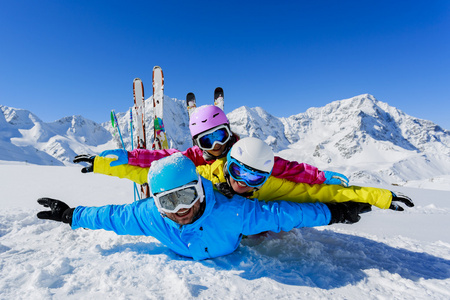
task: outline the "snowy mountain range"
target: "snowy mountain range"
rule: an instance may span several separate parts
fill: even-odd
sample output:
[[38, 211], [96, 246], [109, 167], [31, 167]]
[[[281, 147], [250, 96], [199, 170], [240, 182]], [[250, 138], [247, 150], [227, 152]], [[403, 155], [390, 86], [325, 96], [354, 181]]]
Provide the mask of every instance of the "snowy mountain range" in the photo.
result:
[[[282, 157], [315, 165], [323, 170], [332, 170], [344, 173], [354, 182], [393, 184], [405, 185], [413, 181], [440, 181], [445, 185], [450, 177], [450, 132], [429, 121], [412, 117], [398, 109], [376, 99], [371, 95], [365, 94], [348, 99], [335, 101], [323, 107], [309, 109], [305, 112], [286, 118], [276, 118], [260, 107], [253, 108], [241, 107], [227, 114], [232, 126], [233, 131], [242, 137], [251, 136], [263, 139]], [[13, 161], [44, 165], [70, 165], [74, 155], [89, 153], [95, 154], [104, 150], [118, 147], [113, 135], [111, 121], [99, 124], [79, 116], [66, 117], [51, 123], [45, 123], [28, 110], [0, 106], [0, 161]], [[170, 147], [184, 150], [192, 145], [188, 127], [188, 117], [184, 101], [165, 96], [164, 121]], [[131, 149], [129, 112], [117, 113], [119, 123], [127, 148]], [[151, 96], [146, 102], [146, 124], [150, 124], [153, 109]], [[150, 129], [147, 133], [147, 140], [153, 140], [153, 133]]]
[[0, 105], [1, 112], [0, 117], [0, 160], [11, 161], [23, 161], [28, 163], [44, 165], [63, 165], [70, 164], [73, 157], [79, 153], [83, 153], [95, 151], [98, 145], [107, 144], [111, 139], [111, 135], [103, 126], [79, 116], [66, 117], [51, 123], [45, 123], [32, 113], [26, 110], [12, 108]]

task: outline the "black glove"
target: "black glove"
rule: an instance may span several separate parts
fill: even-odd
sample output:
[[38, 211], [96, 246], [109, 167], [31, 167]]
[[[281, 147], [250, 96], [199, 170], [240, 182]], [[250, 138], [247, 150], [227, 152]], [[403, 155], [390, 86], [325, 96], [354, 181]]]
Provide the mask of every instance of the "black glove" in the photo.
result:
[[358, 214], [365, 213], [371, 211], [371, 205], [367, 203], [352, 202], [350, 200], [349, 202], [337, 203], [326, 203], [331, 213], [331, 220], [329, 224], [338, 223], [352, 224], [358, 222], [361, 218]]
[[403, 203], [407, 206], [409, 207], [413, 207], [414, 205], [413, 201], [407, 196], [403, 194], [396, 192], [391, 192], [393, 197], [389, 209], [397, 211], [404, 211], [404, 208], [397, 203], [394, 202], [399, 202]]
[[74, 163], [78, 163], [85, 162], [89, 164], [85, 167], [81, 169], [82, 174], [83, 173], [86, 173], [93, 172], [94, 168], [94, 163], [95, 155], [85, 154], [81, 155], [77, 155], [73, 160]]
[[236, 193], [235, 192], [230, 185], [226, 182], [219, 182], [221, 183], [216, 183], [215, 186], [218, 191], [228, 198], [232, 198]]
[[52, 211], [42, 211], [37, 214], [38, 219], [47, 219], [67, 223], [70, 225], [72, 224], [72, 219], [74, 208], [70, 208], [67, 204], [61, 201], [55, 199], [47, 198], [41, 198], [37, 200], [39, 204], [43, 205], [45, 207], [49, 207]]

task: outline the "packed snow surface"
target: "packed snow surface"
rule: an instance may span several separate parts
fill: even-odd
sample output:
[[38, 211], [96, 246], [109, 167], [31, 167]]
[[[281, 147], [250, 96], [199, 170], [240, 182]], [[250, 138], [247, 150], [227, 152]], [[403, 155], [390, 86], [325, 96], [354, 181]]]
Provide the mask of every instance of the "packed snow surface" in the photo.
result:
[[43, 209], [35, 200], [45, 196], [63, 200], [71, 206], [86, 205], [122, 204], [133, 202], [133, 186], [130, 181], [96, 174], [82, 174], [79, 167], [42, 166], [5, 162], [0, 162], [0, 299], [306, 299], [450, 299], [450, 192], [409, 187], [394, 187], [398, 190], [412, 197], [417, 206], [402, 212], [376, 209], [364, 215], [359, 223], [351, 225], [334, 225], [322, 227], [298, 229], [282, 233], [244, 239], [237, 251], [229, 255], [204, 261], [195, 261], [178, 256], [152, 237], [119, 236], [111, 232], [79, 229], [72, 231], [67, 224], [37, 219], [36, 213]]

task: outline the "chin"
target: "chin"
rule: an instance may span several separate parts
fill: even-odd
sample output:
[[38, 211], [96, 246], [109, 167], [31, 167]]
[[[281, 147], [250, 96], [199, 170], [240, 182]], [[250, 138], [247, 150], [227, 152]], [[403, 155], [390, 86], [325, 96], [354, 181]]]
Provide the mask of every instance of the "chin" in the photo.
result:
[[241, 186], [236, 182], [235, 181], [232, 185], [233, 190], [237, 193], [240, 194], [248, 192], [252, 190], [252, 188], [247, 186]]
[[180, 216], [176, 213], [167, 213], [166, 216], [170, 219], [178, 224], [182, 225], [186, 225], [192, 223], [194, 219], [194, 217], [198, 214], [200, 206], [200, 202], [198, 200], [188, 211], [185, 215]]
[[193, 209], [191, 208], [188, 214], [185, 215], [181, 217], [177, 215], [176, 214], [177, 223], [184, 225], [188, 224], [192, 221], [193, 217]]
[[217, 156], [216, 157], [221, 155], [222, 153], [222, 151], [221, 150], [217, 150], [213, 151], [215, 150], [210, 150], [209, 153], [210, 154], [213, 156]]

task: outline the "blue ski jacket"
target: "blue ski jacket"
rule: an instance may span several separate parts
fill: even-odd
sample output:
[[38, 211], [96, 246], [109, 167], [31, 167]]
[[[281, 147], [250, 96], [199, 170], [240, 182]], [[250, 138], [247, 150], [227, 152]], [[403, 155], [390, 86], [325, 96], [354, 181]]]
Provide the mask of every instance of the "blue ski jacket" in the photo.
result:
[[153, 236], [176, 253], [180, 255], [198, 260], [217, 257], [231, 253], [238, 247], [243, 235], [251, 235], [266, 231], [289, 231], [294, 228], [328, 225], [332, 215], [324, 203], [298, 203], [283, 201], [264, 202], [257, 199], [249, 199], [236, 195], [231, 200], [213, 189], [213, 185], [209, 180], [202, 178], [205, 195], [205, 210], [201, 217], [191, 224], [181, 226], [168, 218], [161, 215], [154, 202], [153, 198], [149, 198], [124, 205], [108, 205], [100, 207], [89, 207], [79, 206], [74, 210], [71, 229], [82, 228], [111, 230], [120, 235], [138, 235]]

